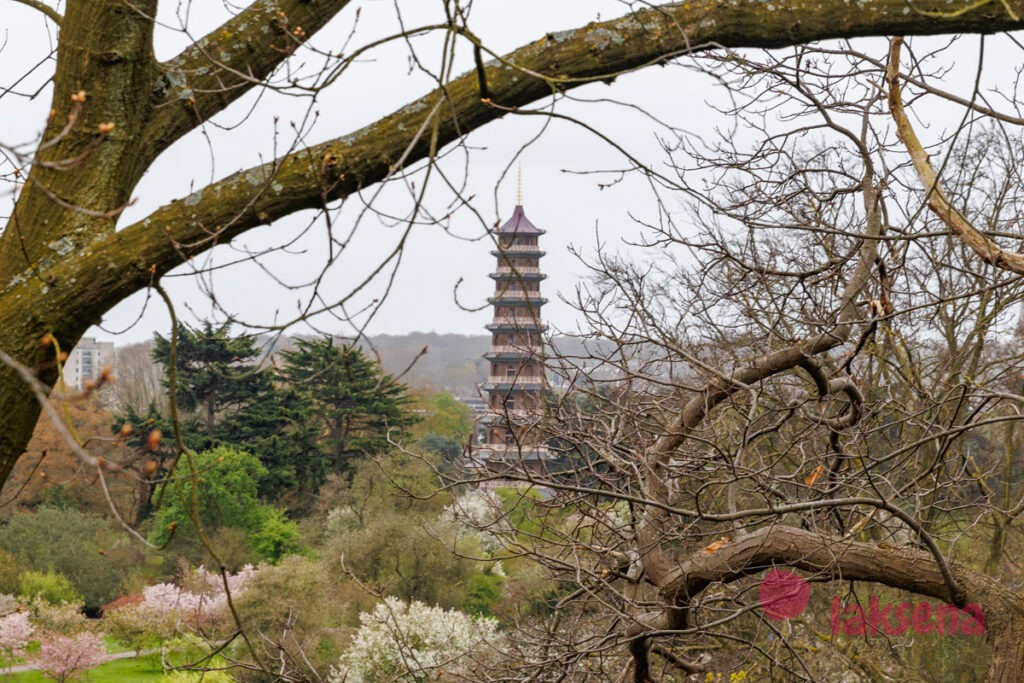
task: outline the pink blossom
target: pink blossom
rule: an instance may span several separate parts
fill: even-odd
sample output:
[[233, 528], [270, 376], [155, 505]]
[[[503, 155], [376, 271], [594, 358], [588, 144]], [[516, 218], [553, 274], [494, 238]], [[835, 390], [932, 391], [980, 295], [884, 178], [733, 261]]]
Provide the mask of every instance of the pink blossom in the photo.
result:
[[83, 632], [71, 636], [58, 633], [45, 633], [40, 639], [40, 651], [33, 661], [44, 675], [60, 683], [64, 683], [101, 664], [106, 660], [106, 652], [103, 637], [99, 633]]
[[27, 613], [19, 612], [13, 612], [0, 618], [0, 649], [11, 659], [21, 656], [24, 652], [24, 647], [28, 642], [34, 629]]
[[145, 588], [143, 592], [144, 604], [154, 610], [162, 616], [170, 613], [179, 611], [180, 607], [181, 589], [169, 583], [161, 583]]
[[[225, 580], [220, 574], [208, 571], [203, 567], [198, 567], [188, 583], [195, 592], [167, 583], [156, 584], [143, 590], [144, 608], [153, 610], [159, 618], [172, 618], [181, 625], [187, 625], [198, 628], [206, 628], [214, 626], [224, 617], [227, 610], [227, 595], [224, 589]], [[257, 572], [252, 566], [248, 565], [237, 573], [226, 575], [228, 588], [233, 597], [242, 591], [246, 582]]]

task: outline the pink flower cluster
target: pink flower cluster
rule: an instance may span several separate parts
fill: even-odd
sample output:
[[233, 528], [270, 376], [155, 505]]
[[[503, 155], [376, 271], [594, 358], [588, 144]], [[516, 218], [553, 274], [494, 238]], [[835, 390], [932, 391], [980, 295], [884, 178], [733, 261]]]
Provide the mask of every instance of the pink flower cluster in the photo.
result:
[[79, 674], [100, 665], [106, 660], [106, 651], [104, 642], [101, 634], [90, 632], [82, 632], [71, 635], [56, 633], [45, 633], [40, 639], [40, 649], [33, 661], [44, 674], [60, 683], [70, 680]]
[[10, 659], [22, 656], [26, 645], [35, 629], [30, 620], [28, 613], [22, 612], [13, 612], [0, 618], [0, 650]]
[[[48, 677], [62, 683], [104, 662], [106, 658], [106, 650], [102, 634], [82, 631], [71, 635], [50, 631], [42, 630], [38, 637], [40, 647], [38, 653], [29, 657], [29, 661], [36, 666]], [[17, 658], [27, 657], [25, 647], [37, 630], [32, 622], [28, 611], [17, 611], [0, 617], [0, 650], [6, 658], [8, 666], [12, 666]]]
[[203, 628], [215, 625], [219, 619], [223, 618], [227, 608], [228, 590], [233, 597], [243, 590], [244, 585], [255, 573], [254, 568], [248, 565], [237, 573], [226, 575], [227, 591], [225, 589], [225, 580], [220, 574], [209, 572], [203, 566], [196, 570], [191, 582], [196, 592], [188, 590], [170, 583], [161, 583], [146, 588], [143, 592], [143, 601], [139, 608], [153, 611], [157, 620], [173, 619], [178, 627], [185, 625], [199, 628]]

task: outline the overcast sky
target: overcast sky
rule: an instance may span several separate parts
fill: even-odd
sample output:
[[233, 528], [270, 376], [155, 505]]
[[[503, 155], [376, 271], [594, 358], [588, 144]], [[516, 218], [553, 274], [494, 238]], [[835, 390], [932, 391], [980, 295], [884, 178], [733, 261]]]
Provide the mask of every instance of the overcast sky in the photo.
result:
[[[601, 190], [600, 184], [618, 177], [614, 172], [595, 175], [583, 172], [621, 169], [626, 163], [620, 154], [583, 129], [563, 121], [552, 121], [539, 139], [535, 138], [547, 121], [541, 117], [507, 117], [469, 136], [469, 155], [458, 150], [442, 162], [442, 169], [465, 187], [486, 225], [509, 216], [516, 196], [514, 157], [521, 151], [526, 214], [545, 230], [543, 268], [550, 276], [542, 285], [551, 302], [543, 314], [558, 329], [572, 332], [577, 323], [571, 307], [559, 302], [559, 294], [570, 296], [586, 270], [568, 250], [570, 246], [592, 254], [599, 241], [607, 250], [637, 253], [623, 242], [638, 238], [635, 220], [656, 221], [655, 197], [638, 176]], [[128, 225], [163, 204], [237, 170], [269, 160], [292, 143], [295, 134], [289, 123], [307, 120], [312, 109], [320, 112], [315, 124], [304, 131], [304, 141], [314, 143], [354, 131], [430, 90], [429, 78], [410, 66], [410, 48], [431, 68], [440, 62], [439, 39], [430, 37], [411, 46], [401, 43], [377, 50], [313, 102], [272, 93], [245, 97], [206, 126], [176, 144], [158, 160], [136, 189], [137, 203], [126, 211], [119, 225]], [[495, 267], [483, 226], [470, 211], [457, 211], [447, 227], [423, 226], [413, 228], [388, 296], [366, 329], [371, 334], [428, 331], [480, 334], [491, 313], [483, 304], [494, 284], [486, 275]], [[165, 280], [179, 308], [192, 310], [197, 317], [214, 315], [203, 287], [211, 284], [220, 305], [242, 322], [267, 326], [297, 316], [309, 290], [291, 290], [278, 283], [306, 283], [324, 266], [325, 224], [304, 213], [256, 230], [196, 261], [195, 267], [219, 266], [201, 283], [184, 267]], [[708, 102], [724, 102], [725, 95], [711, 78], [681, 66], [651, 69], [619, 79], [614, 85], [595, 84], [572, 92], [574, 98], [616, 100], [633, 104], [696, 135], [708, 135], [722, 122]], [[612, 0], [475, 0], [470, 26], [488, 45], [502, 54], [549, 32], [623, 14], [623, 4]], [[362, 214], [361, 200], [354, 198], [333, 217], [336, 236], [359, 226], [323, 279], [320, 291], [326, 300], [339, 300], [367, 276], [403, 234], [405, 223]], [[38, 13], [11, 0], [0, 0], [0, 24], [6, 44], [0, 56], [0, 86], [7, 86], [52, 49], [53, 30]], [[656, 137], [664, 132], [638, 111], [609, 102], [594, 104], [563, 103], [558, 111], [579, 116], [610, 135], [640, 159], [657, 167], [665, 163]], [[154, 331], [166, 332], [169, 320], [161, 304], [140, 293], [110, 311], [93, 335], [123, 343], [151, 337]], [[204, 0], [188, 9], [165, 1], [156, 40], [157, 57], [171, 57], [192, 39], [180, 29], [184, 19], [192, 37], [204, 34], [228, 16], [220, 3]], [[29, 141], [40, 132], [49, 104], [48, 88], [32, 101], [19, 96], [0, 99], [3, 142]], [[393, 0], [364, 0], [351, 3], [362, 10], [351, 48], [398, 30]], [[403, 217], [410, 208], [410, 192], [394, 183], [374, 198], [375, 187], [364, 194], [378, 212]], [[355, 12], [346, 10], [312, 41], [322, 49], [340, 49], [352, 30]], [[406, 27], [439, 21], [440, 0], [401, 2]], [[384, 293], [388, 277], [380, 277], [346, 306], [354, 314]], [[447, 214], [452, 195], [438, 184], [427, 195], [426, 208], [435, 216]], [[286, 252], [223, 268], [245, 254], [293, 240]], [[16, 87], [20, 93], [39, 89], [53, 69], [46, 64]], [[349, 335], [352, 328], [327, 315], [314, 319], [318, 329]], [[0, 187], [0, 215], [9, 213], [12, 197]], [[468, 51], [460, 50], [458, 73], [467, 66]], [[476, 311], [460, 309], [452, 292], [460, 279], [459, 303]]]

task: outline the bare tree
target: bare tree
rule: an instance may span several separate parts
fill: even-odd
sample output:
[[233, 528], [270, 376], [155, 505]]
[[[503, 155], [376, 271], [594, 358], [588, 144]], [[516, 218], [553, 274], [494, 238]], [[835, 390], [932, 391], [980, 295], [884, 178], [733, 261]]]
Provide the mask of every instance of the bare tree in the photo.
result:
[[[887, 588], [940, 601], [976, 636], [984, 632], [989, 651], [987, 681], [1016, 681], [1024, 665], [1024, 598], [1006, 536], [1024, 507], [1017, 487], [1016, 422], [1021, 418], [1022, 357], [1016, 335], [1022, 290], [1020, 243], [1019, 118], [980, 104], [982, 90], [962, 98], [945, 92], [927, 54], [901, 64], [900, 38], [879, 56], [846, 46], [722, 56], [714, 71], [733, 94], [734, 107], [722, 113], [743, 125], [705, 142], [682, 133], [667, 148], [677, 175], [663, 181], [686, 196], [686, 219], [666, 208], [659, 224], [642, 226], [649, 255], [639, 263], [601, 253], [589, 263], [594, 275], [575, 300], [598, 355], [557, 360], [571, 390], [552, 405], [546, 429], [571, 466], [537, 477], [523, 470], [515, 479], [553, 492], [542, 504], [524, 497], [542, 531], [511, 535], [507, 549], [540, 562], [566, 589], [550, 624], [524, 620], [523, 637], [510, 656], [539, 672], [572, 671], [579, 679], [648, 681], [670, 676], [751, 668], [789, 680], [825, 680], [838, 675], [835, 657], [867, 674], [901, 669], [895, 680], [910, 680], [920, 662], [907, 655], [890, 614], [843, 631], [846, 612], [831, 617], [839, 636], [888, 634], [899, 645], [850, 656], [857, 638], [831, 638], [834, 657], [806, 657], [810, 641], [818, 642], [813, 621], [787, 625], [774, 621], [757, 584], [778, 567], [800, 570], [791, 591], [807, 582]], [[926, 151], [916, 136], [902, 100], [953, 101], [964, 117]], [[1004, 92], [1011, 113], [1017, 99]]]
[[149, 341], [117, 347], [113, 365], [116, 380], [108, 390], [108, 399], [118, 407], [128, 407], [140, 414], [145, 414], [151, 404], [163, 409], [164, 399], [164, 390], [160, 383], [164, 373], [163, 368], [151, 359], [153, 346]]

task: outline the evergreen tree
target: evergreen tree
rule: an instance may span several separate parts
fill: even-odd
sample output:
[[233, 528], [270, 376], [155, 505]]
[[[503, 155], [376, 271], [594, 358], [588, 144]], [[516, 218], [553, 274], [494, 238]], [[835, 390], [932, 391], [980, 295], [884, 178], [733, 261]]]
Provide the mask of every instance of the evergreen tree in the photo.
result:
[[320, 429], [313, 417], [313, 405], [310, 397], [289, 387], [272, 387], [246, 407], [225, 416], [216, 433], [220, 443], [242, 447], [258, 456], [267, 472], [260, 482], [260, 494], [271, 499], [277, 499], [289, 492], [301, 495], [318, 490], [326, 472], [326, 464], [322, 447], [318, 439]]
[[[318, 439], [319, 429], [311, 420], [312, 404], [307, 395], [289, 388], [275, 386], [273, 369], [258, 366], [260, 351], [252, 337], [230, 337], [230, 323], [216, 327], [205, 321], [198, 330], [182, 325], [178, 326], [176, 359], [176, 391], [183, 441], [189, 449], [201, 451], [224, 445], [242, 449], [257, 456], [264, 468], [260, 473], [259, 491], [265, 498], [277, 500], [287, 493], [303, 494], [317, 489], [323, 480], [325, 465]], [[153, 450], [150, 435], [155, 428], [163, 433], [161, 452], [172, 446], [173, 425], [152, 405], [147, 416], [141, 416], [129, 407], [115, 418], [115, 432], [126, 423], [134, 428], [128, 442], [141, 449]], [[170, 340], [156, 335], [152, 358], [166, 368], [170, 368]], [[160, 477], [166, 474], [162, 466], [167, 459], [160, 456]], [[149, 513], [149, 499], [147, 495], [143, 512]], [[169, 386], [169, 373], [163, 384]]]
[[310, 399], [315, 421], [322, 425], [320, 437], [330, 468], [335, 471], [349, 471], [353, 457], [378, 452], [387, 449], [389, 433], [392, 439], [401, 437], [409, 426], [418, 421], [409, 409], [411, 401], [407, 387], [386, 373], [360, 350], [349, 344], [337, 345], [328, 337], [320, 340], [299, 340], [295, 349], [282, 353], [283, 364], [279, 372], [279, 379]]
[[[256, 365], [261, 353], [252, 337], [230, 337], [230, 322], [215, 327], [208, 321], [204, 321], [200, 329], [194, 330], [179, 322], [177, 333], [176, 362], [176, 396], [179, 410], [192, 415], [196, 422], [194, 428], [214, 439], [219, 421], [227, 410], [238, 410], [248, 406], [272, 389], [272, 370]], [[170, 340], [156, 334], [152, 358], [168, 369], [170, 364]], [[166, 387], [169, 382], [169, 374], [163, 382]]]

